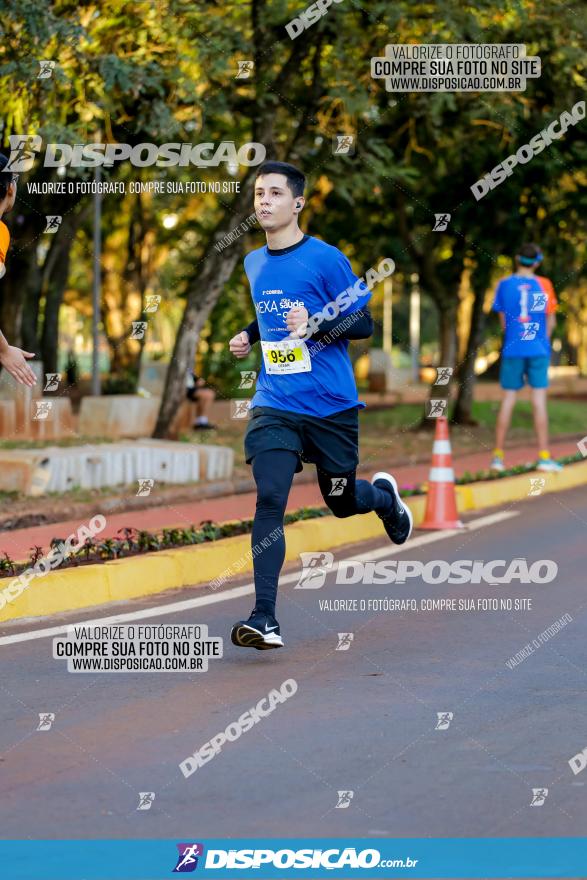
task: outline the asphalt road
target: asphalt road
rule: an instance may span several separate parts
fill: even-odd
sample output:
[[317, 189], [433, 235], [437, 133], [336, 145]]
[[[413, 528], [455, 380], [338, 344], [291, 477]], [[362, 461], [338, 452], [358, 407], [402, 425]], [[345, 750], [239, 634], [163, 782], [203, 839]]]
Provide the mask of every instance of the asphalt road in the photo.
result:
[[[212, 603], [166, 614], [157, 611], [141, 623], [207, 623], [210, 635], [224, 637], [224, 658], [211, 661], [207, 672], [73, 674], [51, 656], [52, 638], [45, 636], [7, 644], [1, 639], [0, 720], [0, 824], [3, 838], [89, 838], [323, 837], [584, 836], [587, 773], [572, 774], [568, 761], [587, 746], [586, 641], [587, 498], [583, 489], [531, 498], [503, 512], [504, 519], [456, 534], [419, 536], [396, 554], [385, 540], [337, 550], [334, 560], [361, 559], [383, 547], [376, 560], [552, 560], [559, 566], [556, 580], [545, 584], [429, 584], [412, 577], [404, 584], [337, 584], [335, 566], [320, 589], [295, 589], [300, 565], [287, 568], [278, 608], [286, 649], [262, 652], [234, 648], [228, 638], [230, 624], [253, 607], [250, 595], [232, 597], [231, 590], [250, 583], [250, 577], [230, 582], [225, 593], [207, 594]], [[334, 611], [321, 608], [323, 600], [382, 599], [435, 599], [530, 599], [532, 608], [513, 610]], [[289, 678], [296, 681], [298, 691], [186, 779], [177, 765]], [[0, 637], [12, 636], [62, 624], [133, 612], [202, 597], [201, 587], [145, 602], [121, 603], [96, 611], [1, 628]], [[539, 647], [511, 669], [505, 663], [535, 638]], [[573, 619], [559, 632], [541, 640], [539, 634], [567, 614]], [[150, 809], [137, 811], [140, 791], [156, 793]], [[39, 713], [55, 713], [51, 729], [38, 732]], [[354, 634], [348, 650], [337, 650], [340, 632]], [[531, 806], [534, 788], [549, 790], [543, 804]], [[453, 713], [447, 729], [437, 729], [438, 713]], [[336, 807], [340, 792], [354, 792], [347, 806]]]

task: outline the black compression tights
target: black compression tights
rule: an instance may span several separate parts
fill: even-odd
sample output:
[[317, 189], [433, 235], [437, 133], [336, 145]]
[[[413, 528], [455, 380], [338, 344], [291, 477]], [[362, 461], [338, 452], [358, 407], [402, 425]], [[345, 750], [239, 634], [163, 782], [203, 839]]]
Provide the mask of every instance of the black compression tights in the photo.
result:
[[[268, 614], [274, 615], [279, 575], [285, 558], [285, 539], [283, 529], [283, 520], [289, 494], [298, 460], [297, 454], [289, 450], [277, 449], [258, 453], [253, 460], [252, 467], [257, 489], [257, 501], [252, 533], [252, 545], [256, 602], [256, 607]], [[343, 517], [375, 511], [382, 515], [390, 511], [390, 496], [367, 481], [356, 479], [355, 471], [337, 474], [318, 469], [318, 481], [323, 498], [336, 517]]]

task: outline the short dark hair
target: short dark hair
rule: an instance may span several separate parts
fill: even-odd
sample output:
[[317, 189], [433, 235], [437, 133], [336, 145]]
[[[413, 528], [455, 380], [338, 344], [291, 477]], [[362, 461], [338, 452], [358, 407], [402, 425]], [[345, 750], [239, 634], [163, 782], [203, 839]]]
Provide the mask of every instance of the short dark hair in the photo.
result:
[[266, 161], [259, 168], [256, 175], [256, 179], [264, 175], [275, 173], [285, 176], [287, 181], [287, 185], [294, 197], [303, 195], [306, 181], [305, 176], [298, 168], [291, 164], [278, 161]]
[[6, 196], [10, 185], [15, 177], [14, 172], [8, 171], [4, 171], [5, 166], [7, 165], [9, 160], [4, 154], [0, 153], [0, 200], [3, 200]]
[[542, 254], [539, 246], [534, 243], [524, 243], [518, 250], [516, 257], [518, 264], [529, 266], [542, 260]]

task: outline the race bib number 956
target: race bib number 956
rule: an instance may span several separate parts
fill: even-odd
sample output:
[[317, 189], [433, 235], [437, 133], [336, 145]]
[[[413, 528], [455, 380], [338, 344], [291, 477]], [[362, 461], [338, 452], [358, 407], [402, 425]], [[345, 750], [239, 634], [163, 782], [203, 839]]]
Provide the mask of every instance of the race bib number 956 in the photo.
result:
[[303, 340], [288, 339], [278, 342], [261, 341], [266, 371], [271, 374], [287, 374], [311, 371], [311, 361], [307, 345]]

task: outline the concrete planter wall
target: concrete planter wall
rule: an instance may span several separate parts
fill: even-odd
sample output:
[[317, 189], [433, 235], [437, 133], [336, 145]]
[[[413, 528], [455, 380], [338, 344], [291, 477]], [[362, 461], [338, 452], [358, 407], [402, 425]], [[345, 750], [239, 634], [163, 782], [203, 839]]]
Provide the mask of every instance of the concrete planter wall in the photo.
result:
[[87, 396], [82, 399], [79, 417], [78, 433], [83, 436], [94, 437], [128, 438], [150, 436], [154, 429], [161, 401], [160, 397], [144, 398], [133, 395], [104, 395], [100, 396]]
[[62, 448], [50, 447], [43, 449], [0, 451], [0, 490], [17, 491], [36, 496], [52, 492], [65, 492], [75, 487], [88, 488], [100, 488], [106, 486], [130, 485], [136, 493], [141, 480], [152, 480], [156, 483], [184, 484], [208, 480], [227, 480], [232, 476], [234, 457], [233, 449], [219, 446], [203, 446], [167, 441], [146, 440]]

